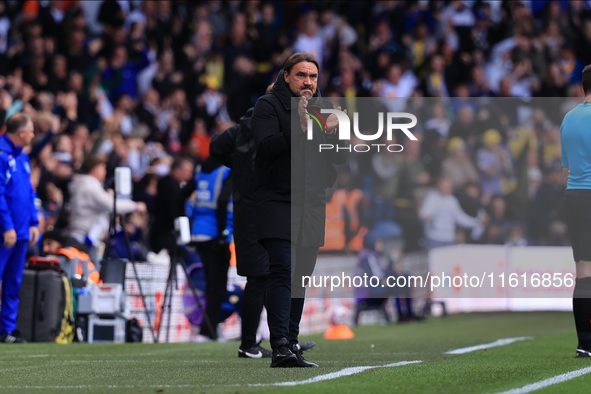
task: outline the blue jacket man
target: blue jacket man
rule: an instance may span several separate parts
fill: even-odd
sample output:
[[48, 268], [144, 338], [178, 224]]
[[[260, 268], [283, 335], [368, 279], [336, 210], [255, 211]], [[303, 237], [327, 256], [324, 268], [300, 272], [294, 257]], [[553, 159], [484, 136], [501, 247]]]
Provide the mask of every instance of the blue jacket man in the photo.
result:
[[[209, 157], [196, 172], [194, 180], [196, 195], [194, 203], [188, 206], [187, 215], [192, 220], [192, 241], [203, 262], [206, 279], [206, 314], [216, 330], [222, 304], [226, 298], [227, 275], [231, 256], [229, 247], [232, 237], [232, 215], [233, 207], [231, 202], [232, 192], [230, 169], [224, 166], [216, 159]], [[217, 332], [210, 332], [208, 325], [204, 321], [200, 329], [200, 335], [213, 340], [217, 339]]]
[[6, 133], [0, 137], [0, 223], [2, 238], [2, 242], [0, 246], [0, 277], [2, 281], [2, 309], [0, 315], [0, 341], [8, 343], [25, 343], [15, 333], [17, 326], [17, 317], [20, 298], [19, 294], [24, 268], [28, 243], [32, 245], [36, 243], [39, 236], [37, 212], [34, 202], [34, 191], [30, 179], [31, 170], [28, 156], [21, 151], [23, 147], [30, 144], [34, 136], [32, 120], [27, 114], [18, 113], [11, 116], [6, 122]]
[[[228, 244], [232, 241], [233, 218], [233, 204], [228, 193], [232, 189], [228, 189], [229, 185], [227, 182], [231, 171], [228, 167], [220, 166], [209, 172], [200, 170], [195, 174], [196, 190], [196, 196], [194, 200], [187, 203], [187, 215], [190, 219], [192, 223], [192, 239], [196, 242], [223, 237]], [[226, 202], [224, 214], [224, 207], [219, 206], [218, 201], [222, 201]], [[224, 188], [228, 191], [224, 193]]]

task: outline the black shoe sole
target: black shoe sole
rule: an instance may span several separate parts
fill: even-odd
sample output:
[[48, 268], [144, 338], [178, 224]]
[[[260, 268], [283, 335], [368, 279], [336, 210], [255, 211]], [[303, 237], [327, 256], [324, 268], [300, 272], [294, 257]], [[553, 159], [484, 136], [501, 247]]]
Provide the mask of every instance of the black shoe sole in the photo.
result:
[[275, 362], [271, 362], [270, 368], [285, 368], [294, 367], [298, 365], [298, 360], [296, 356], [297, 355], [291, 355]]
[[[308, 362], [309, 363], [308, 365], [299, 363], [296, 364], [295, 367], [302, 368], [316, 368], [320, 367], [316, 364]], [[310, 364], [312, 365], [309, 365]]]

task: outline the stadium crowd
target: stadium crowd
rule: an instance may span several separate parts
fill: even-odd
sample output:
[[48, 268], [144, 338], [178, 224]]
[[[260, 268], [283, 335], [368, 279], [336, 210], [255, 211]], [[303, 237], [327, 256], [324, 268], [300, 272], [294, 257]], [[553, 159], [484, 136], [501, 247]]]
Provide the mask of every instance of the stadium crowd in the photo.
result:
[[[130, 166], [135, 184], [133, 199], [146, 205], [131, 206], [127, 228], [139, 257], [145, 257], [149, 244], [150, 216], [154, 214], [158, 180], [169, 173], [175, 157], [186, 156], [199, 163], [208, 158], [210, 138], [236, 124], [275, 79], [278, 71], [292, 52], [310, 52], [321, 65], [320, 90], [324, 96], [346, 98], [343, 107], [352, 112], [356, 97], [413, 97], [401, 107], [413, 113], [421, 98], [434, 98], [415, 130], [422, 143], [406, 144], [403, 153], [354, 153], [340, 171], [338, 190], [362, 190], [363, 196], [354, 208], [363, 226], [370, 227], [377, 217], [390, 219], [402, 227], [407, 250], [418, 250], [437, 244], [429, 241], [529, 245], [567, 245], [569, 241], [561, 209], [564, 186], [560, 165], [559, 119], [537, 109], [525, 123], [509, 115], [497, 123], [485, 122], [487, 106], [482, 98], [537, 97], [581, 97], [580, 77], [583, 65], [591, 63], [591, 4], [586, 1], [352, 1], [348, 2], [210, 1], [114, 1], [104, 2], [64, 1], [0, 1], [0, 121], [19, 111], [32, 116], [36, 137], [29, 151], [32, 181], [38, 195], [41, 231], [70, 228], [80, 217], [68, 215], [73, 203], [70, 186], [88, 155], [99, 156], [107, 163], [106, 186], [112, 188], [115, 167]], [[434, 204], [443, 204], [449, 212], [430, 212], [422, 202], [427, 195]], [[455, 221], [466, 227], [455, 232]]]

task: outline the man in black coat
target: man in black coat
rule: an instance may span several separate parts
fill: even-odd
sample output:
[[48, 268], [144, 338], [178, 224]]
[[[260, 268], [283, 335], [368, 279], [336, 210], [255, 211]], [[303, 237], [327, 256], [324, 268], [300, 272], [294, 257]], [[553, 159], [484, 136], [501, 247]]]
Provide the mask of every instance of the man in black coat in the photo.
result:
[[171, 167], [170, 174], [162, 178], [158, 181], [153, 223], [150, 232], [150, 245], [153, 252], [158, 253], [162, 249], [167, 249], [171, 256], [178, 251], [174, 234], [174, 220], [180, 216], [185, 216], [185, 202], [195, 190], [195, 182], [193, 178], [194, 165], [189, 159], [180, 157], [175, 159]]
[[226, 166], [232, 169], [233, 196], [234, 211], [233, 221], [234, 239], [236, 248], [237, 270], [238, 274], [247, 278], [247, 282], [242, 303], [242, 325], [241, 344], [238, 353], [239, 357], [254, 358], [271, 357], [271, 352], [263, 348], [256, 341], [256, 335], [264, 302], [264, 298], [269, 273], [267, 252], [256, 239], [254, 207], [254, 158], [256, 151], [254, 140], [252, 136], [251, 125], [252, 108], [240, 119], [240, 123], [215, 136], [210, 144], [210, 155], [219, 160]]
[[257, 238], [268, 252], [270, 273], [267, 288], [267, 307], [273, 359], [270, 367], [317, 367], [301, 357], [301, 349], [298, 342], [299, 326], [304, 304], [305, 289], [302, 283], [302, 277], [311, 275], [314, 269], [319, 248], [324, 244], [326, 189], [334, 184], [336, 177], [335, 164], [344, 164], [348, 155], [347, 149], [319, 152], [319, 143], [329, 143], [334, 146], [347, 147], [346, 141], [340, 141], [335, 133], [338, 123], [336, 115], [327, 116], [323, 129], [313, 124], [312, 140], [307, 139], [309, 120], [307, 108], [314, 106], [318, 109], [335, 109], [331, 102], [320, 98], [317, 89], [319, 70], [318, 63], [312, 54], [296, 53], [289, 58], [280, 72], [270, 93], [261, 97], [255, 105], [252, 120], [252, 129], [257, 149], [255, 161], [255, 211]]

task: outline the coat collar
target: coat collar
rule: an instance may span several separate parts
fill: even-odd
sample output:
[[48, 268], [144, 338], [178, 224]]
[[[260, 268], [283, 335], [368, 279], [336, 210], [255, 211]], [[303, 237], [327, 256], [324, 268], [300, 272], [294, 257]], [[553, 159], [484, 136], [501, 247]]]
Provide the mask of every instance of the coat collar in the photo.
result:
[[255, 108], [250, 108], [243, 117], [240, 118], [240, 129], [243, 134], [246, 138], [248, 140], [252, 139], [251, 124], [253, 109]]
[[16, 146], [14, 144], [10, 138], [5, 134], [0, 137], [0, 149], [6, 151], [4, 152], [10, 153], [15, 155], [19, 155], [22, 151], [22, 147]]

